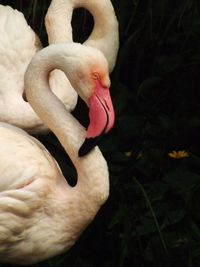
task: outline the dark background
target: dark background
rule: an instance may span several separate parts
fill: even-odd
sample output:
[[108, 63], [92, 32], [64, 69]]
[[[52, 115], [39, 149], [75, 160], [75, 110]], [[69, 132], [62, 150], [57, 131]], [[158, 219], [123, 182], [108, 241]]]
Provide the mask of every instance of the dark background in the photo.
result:
[[[191, 267], [200, 266], [200, 153], [198, 142], [200, 122], [200, 0], [112, 0], [119, 21], [120, 41], [120, 48], [116, 66], [111, 76], [112, 84], [111, 92], [116, 113], [116, 123], [112, 132], [103, 139], [100, 146], [109, 165], [111, 189], [109, 199], [73, 248], [65, 254], [34, 266], [107, 267], [166, 267], [170, 266]], [[43, 45], [47, 45], [47, 38], [43, 23], [43, 19], [50, 1], [39, 0], [25, 1], [0, 1], [1, 4], [8, 4], [22, 11], [25, 15], [28, 22], [41, 38]], [[66, 159], [66, 155], [53, 135], [37, 136], [57, 159], [64, 173], [71, 177], [72, 184], [75, 174], [73, 168]], [[91, 30], [93, 21], [90, 15], [84, 10], [76, 10], [73, 18], [74, 34], [74, 41], [83, 41]], [[174, 151], [185, 151], [189, 153], [187, 157], [171, 158], [168, 153]], [[80, 112], [80, 105], [75, 114], [84, 117]]]

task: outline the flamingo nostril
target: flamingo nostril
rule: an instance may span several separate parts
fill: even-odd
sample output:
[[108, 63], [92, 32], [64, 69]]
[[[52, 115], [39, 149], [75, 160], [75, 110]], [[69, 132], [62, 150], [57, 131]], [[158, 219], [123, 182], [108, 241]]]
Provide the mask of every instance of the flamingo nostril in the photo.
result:
[[28, 102], [28, 99], [27, 101], [25, 90], [24, 90], [22, 94], [22, 97], [25, 102]]

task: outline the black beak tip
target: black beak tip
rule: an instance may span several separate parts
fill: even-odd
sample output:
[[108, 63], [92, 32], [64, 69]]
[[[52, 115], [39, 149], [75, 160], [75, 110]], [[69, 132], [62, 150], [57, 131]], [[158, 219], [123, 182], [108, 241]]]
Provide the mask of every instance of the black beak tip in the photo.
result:
[[78, 152], [78, 156], [80, 157], [84, 156], [90, 152], [97, 144], [99, 140], [99, 137], [94, 137], [96, 138], [86, 138], [84, 142], [80, 148]]

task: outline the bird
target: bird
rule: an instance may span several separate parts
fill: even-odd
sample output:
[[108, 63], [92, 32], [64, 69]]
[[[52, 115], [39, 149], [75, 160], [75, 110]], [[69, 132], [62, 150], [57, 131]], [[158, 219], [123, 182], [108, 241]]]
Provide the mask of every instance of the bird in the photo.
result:
[[[97, 145], [99, 137], [107, 133], [114, 125], [114, 111], [109, 91], [110, 83], [107, 61], [102, 53], [97, 49], [75, 43], [68, 44], [52, 44], [36, 53], [33, 57], [25, 73], [25, 87], [27, 99], [36, 113], [56, 136], [70, 158], [77, 171], [77, 182], [75, 186], [71, 187], [63, 175], [56, 161], [39, 141], [25, 131], [12, 125], [2, 122], [0, 124], [0, 141], [1, 145], [0, 156], [0, 246], [0, 262], [24, 265], [37, 263], [69, 250], [94, 217], [109, 195], [109, 175], [107, 163]], [[87, 130], [75, 119], [62, 102], [50, 89], [48, 82], [49, 72], [54, 69], [61, 69], [65, 74], [86, 104], [89, 108], [90, 123]]]
[[[0, 65], [0, 92], [1, 96], [0, 107], [0, 121], [7, 122], [25, 130], [31, 134], [36, 134], [47, 133], [49, 130], [35, 113], [26, 99], [24, 84], [24, 74], [29, 63], [34, 54], [42, 48], [39, 38], [27, 23], [22, 13], [7, 6], [0, 5], [0, 54], [1, 58]], [[110, 73], [112, 71], [115, 63], [119, 45], [118, 30], [118, 23], [110, 0], [102, 0], [99, 4], [98, 0], [88, 1], [79, 0], [81, 5], [83, 5], [90, 10], [94, 17], [95, 23], [93, 31], [84, 44], [95, 47], [101, 50], [108, 60]], [[68, 1], [52, 0], [45, 19], [45, 23], [48, 35], [49, 43], [62, 43], [72, 42], [71, 16], [74, 9], [79, 5], [77, 1]], [[50, 73], [49, 78], [50, 87], [56, 95], [60, 98], [70, 112], [75, 108], [77, 101], [77, 95], [75, 91], [64, 74], [59, 70], [55, 70]], [[109, 16], [109, 19], [105, 19], [103, 15]], [[104, 10], [103, 14], [100, 12]]]
[[72, 16], [74, 9], [82, 7], [89, 11], [93, 17], [94, 21], [94, 26], [91, 33], [87, 39], [82, 44], [94, 47], [98, 49], [103, 53], [106, 58], [108, 62], [109, 68], [109, 72], [112, 72], [116, 62], [119, 45], [119, 38], [118, 21], [111, 1], [109, 0], [52, 0], [46, 14], [45, 19], [45, 26], [49, 35], [48, 39], [50, 43], [73, 42], [73, 38], [71, 20], [72, 22]]
[[[34, 54], [38, 52], [42, 47], [39, 37], [36, 34], [27, 23], [22, 13], [8, 6], [0, 5], [0, 63], [0, 93], [1, 97], [0, 104], [0, 121], [7, 122], [23, 129], [32, 134], [43, 133], [49, 132], [47, 128], [38, 117], [25, 99], [24, 90], [24, 75], [27, 67]], [[70, 111], [74, 109], [77, 101], [77, 95], [76, 93], [63, 73], [54, 72], [50, 74], [49, 81], [51, 87], [53, 91], [63, 102]]]

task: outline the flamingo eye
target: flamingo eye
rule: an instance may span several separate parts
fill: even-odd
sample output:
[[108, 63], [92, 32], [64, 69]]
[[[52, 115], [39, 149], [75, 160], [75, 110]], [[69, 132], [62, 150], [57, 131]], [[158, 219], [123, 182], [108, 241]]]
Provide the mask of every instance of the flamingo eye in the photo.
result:
[[98, 72], [93, 72], [92, 74], [92, 78], [95, 80], [100, 80], [100, 76]]

